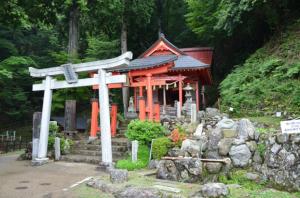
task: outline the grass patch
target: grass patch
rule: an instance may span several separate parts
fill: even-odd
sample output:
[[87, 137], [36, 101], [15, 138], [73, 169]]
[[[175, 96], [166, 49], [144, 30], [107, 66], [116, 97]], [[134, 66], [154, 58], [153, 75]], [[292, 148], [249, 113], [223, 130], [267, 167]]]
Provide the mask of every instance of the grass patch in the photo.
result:
[[148, 146], [140, 144], [138, 150], [138, 161], [136, 162], [132, 162], [131, 157], [131, 155], [129, 155], [127, 159], [117, 161], [116, 166], [116, 168], [121, 169], [126, 169], [130, 171], [136, 170], [137, 169], [141, 169], [147, 167], [149, 159], [150, 150], [149, 150]]
[[249, 121], [250, 120], [253, 122], [257, 122], [257, 123], [266, 125], [269, 128], [273, 128], [274, 130], [279, 128], [280, 126], [280, 121], [283, 119], [281, 118], [270, 116], [262, 116], [260, 117], [249, 117]]
[[291, 193], [282, 191], [280, 191], [273, 189], [266, 189], [266, 188], [259, 190], [251, 190], [244, 188], [230, 188], [230, 193], [229, 198], [299, 198], [300, 196], [299, 192], [295, 193]]
[[246, 178], [245, 175], [247, 172], [247, 170], [238, 170], [232, 172], [229, 178], [228, 178], [224, 175], [219, 176], [219, 181], [225, 184], [238, 184], [242, 186], [244, 188], [250, 190], [260, 190], [264, 188], [265, 184], [266, 183], [260, 182], [262, 183], [258, 183], [254, 181], [252, 181]]

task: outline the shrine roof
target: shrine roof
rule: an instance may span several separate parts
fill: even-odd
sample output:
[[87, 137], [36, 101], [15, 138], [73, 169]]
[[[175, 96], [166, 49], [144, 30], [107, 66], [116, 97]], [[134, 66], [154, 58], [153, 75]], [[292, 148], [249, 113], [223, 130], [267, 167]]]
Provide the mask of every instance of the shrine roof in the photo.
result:
[[160, 56], [151, 56], [143, 58], [138, 58], [132, 61], [131, 61], [129, 65], [125, 67], [121, 67], [114, 68], [111, 70], [116, 71], [127, 71], [132, 70], [145, 69], [153, 67], [157, 67], [164, 64], [175, 61], [177, 58], [177, 56], [175, 55], [162, 55]]
[[182, 55], [184, 56], [178, 56], [178, 58], [175, 62], [175, 66], [171, 69], [173, 70], [188, 69], [197, 69], [209, 67], [211, 65], [201, 62], [201, 61], [196, 59], [192, 57], [187, 55]]

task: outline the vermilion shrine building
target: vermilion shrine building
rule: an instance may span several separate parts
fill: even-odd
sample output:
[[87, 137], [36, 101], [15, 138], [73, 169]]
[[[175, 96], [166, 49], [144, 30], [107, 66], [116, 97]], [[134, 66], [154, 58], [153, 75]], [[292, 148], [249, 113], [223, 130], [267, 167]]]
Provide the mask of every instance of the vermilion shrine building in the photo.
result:
[[[178, 48], [171, 43], [162, 34], [159, 39], [148, 49], [136, 59], [130, 62], [128, 66], [121, 66], [109, 70], [114, 74], [126, 74], [129, 80], [128, 86], [131, 90], [133, 102], [129, 108], [130, 113], [137, 113], [139, 119], [146, 119], [160, 121], [161, 109], [164, 114], [167, 106], [172, 106], [176, 103], [182, 110], [186, 101], [184, 94], [185, 88], [193, 89], [192, 99], [196, 105], [198, 111], [201, 107], [205, 107], [205, 100], [204, 89], [206, 85], [212, 85], [212, 80], [211, 71], [213, 48]], [[95, 137], [98, 129], [98, 104], [96, 99], [92, 104], [91, 135]], [[112, 103], [111, 114], [111, 121], [112, 135], [114, 135], [116, 130], [116, 105]], [[108, 88], [121, 88], [123, 84], [113, 84]]]

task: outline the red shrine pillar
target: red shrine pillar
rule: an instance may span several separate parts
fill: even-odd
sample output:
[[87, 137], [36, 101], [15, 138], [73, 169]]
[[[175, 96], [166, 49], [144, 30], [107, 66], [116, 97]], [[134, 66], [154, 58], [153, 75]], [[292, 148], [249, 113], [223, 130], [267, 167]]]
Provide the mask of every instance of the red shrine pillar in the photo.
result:
[[152, 74], [148, 74], [146, 75], [147, 77], [147, 98], [148, 114], [148, 118], [150, 121], [153, 120], [153, 93], [151, 83], [151, 78]]
[[134, 92], [134, 106], [136, 112], [137, 110], [137, 88], [135, 87], [133, 88]]
[[199, 90], [199, 81], [197, 80], [195, 85], [196, 91], [195, 95], [196, 93], [196, 108], [198, 112], [200, 109], [200, 105]]
[[98, 118], [99, 108], [98, 99], [94, 99], [96, 98], [92, 99], [91, 100], [92, 107], [91, 116], [91, 124], [90, 137], [95, 138], [96, 138], [98, 129], [99, 128], [98, 125]]
[[117, 124], [117, 104], [112, 104], [111, 107], [111, 134], [113, 138], [116, 134]]
[[160, 106], [159, 102], [155, 102], [154, 107], [154, 112], [155, 116], [154, 114], [154, 119], [156, 122], [160, 122]]
[[183, 104], [183, 93], [182, 80], [182, 76], [183, 75], [179, 74], [179, 95], [180, 109], [181, 111]]
[[145, 110], [146, 106], [145, 104], [145, 100], [141, 95], [139, 98], [139, 119], [142, 121], [144, 121], [146, 117], [146, 108]]

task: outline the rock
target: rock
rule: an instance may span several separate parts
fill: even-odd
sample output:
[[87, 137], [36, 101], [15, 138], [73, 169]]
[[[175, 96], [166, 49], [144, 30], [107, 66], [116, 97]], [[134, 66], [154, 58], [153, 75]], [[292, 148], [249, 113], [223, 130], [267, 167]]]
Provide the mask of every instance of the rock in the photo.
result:
[[287, 155], [286, 160], [286, 166], [290, 167], [291, 166], [295, 164], [295, 161], [296, 159], [294, 154], [291, 153]]
[[260, 176], [259, 175], [255, 173], [249, 173], [251, 172], [245, 174], [245, 176], [246, 178], [252, 181], [254, 181], [258, 182], [260, 180]]
[[157, 169], [158, 168], [159, 160], [150, 160], [149, 165], [148, 163], [148, 168], [151, 169]]
[[278, 152], [281, 148], [282, 147], [278, 144], [276, 143], [272, 146], [271, 151], [273, 154], [277, 154]]
[[179, 148], [175, 148], [177, 147], [170, 149], [168, 152], [168, 156], [175, 157], [179, 157], [179, 156], [183, 157], [184, 155], [184, 151], [183, 151]]
[[200, 149], [200, 144], [197, 140], [185, 139], [182, 143], [181, 150], [187, 150], [191, 148], [199, 152], [201, 148]]
[[300, 134], [292, 134], [290, 137], [290, 138], [292, 142], [297, 144], [300, 143]]
[[251, 157], [251, 153], [248, 147], [244, 144], [240, 145], [236, 145], [238, 146], [233, 145], [230, 150], [229, 154], [234, 166], [237, 167], [243, 167], [247, 166]]
[[245, 140], [243, 139], [234, 139], [232, 143], [234, 145], [238, 145], [245, 144]]
[[110, 169], [109, 174], [110, 172], [110, 181], [113, 183], [122, 183], [128, 181], [128, 171], [126, 170], [114, 169]]
[[209, 117], [220, 116], [220, 111], [218, 109], [214, 108], [206, 108], [206, 117]]
[[237, 130], [234, 128], [230, 129], [222, 129], [222, 131], [224, 138], [233, 138], [237, 137]]
[[87, 186], [98, 189], [105, 193], [114, 193], [118, 191], [120, 189], [114, 185], [110, 184], [106, 181], [104, 181], [100, 179], [94, 179], [94, 178], [90, 180], [86, 183]]
[[204, 164], [206, 165], [205, 166], [208, 172], [212, 174], [216, 174], [220, 172], [222, 167], [222, 163], [208, 162]]
[[218, 146], [219, 154], [225, 156], [229, 153], [233, 140], [232, 138], [223, 138], [225, 139], [221, 139], [221, 140], [218, 144]]
[[255, 152], [253, 156], [253, 162], [260, 164], [262, 163], [262, 159], [260, 154], [259, 151], [255, 151]]
[[186, 158], [187, 159], [179, 160], [162, 160], [160, 161], [157, 173], [157, 178], [161, 179], [165, 179], [175, 181], [191, 182], [195, 182], [199, 180], [201, 178], [202, 174], [202, 164], [200, 159], [196, 159]]
[[252, 152], [253, 152], [257, 149], [257, 145], [255, 141], [249, 141], [251, 142], [246, 142], [246, 144], [250, 150]]
[[203, 124], [201, 122], [197, 127], [195, 133], [192, 135], [199, 137], [202, 135], [203, 128]]
[[218, 149], [218, 145], [219, 141], [222, 139], [222, 133], [220, 128], [216, 128], [212, 130], [208, 137], [208, 150], [216, 150]]
[[228, 195], [229, 193], [228, 189], [226, 185], [222, 183], [206, 183], [208, 184], [204, 184], [201, 191], [203, 196], [206, 197], [211, 198], [224, 197]]
[[289, 134], [278, 134], [276, 139], [279, 144], [286, 143], [289, 139]]
[[235, 123], [232, 119], [224, 118], [218, 122], [216, 126], [222, 129], [232, 129], [234, 127]]
[[255, 139], [255, 128], [249, 119], [241, 119], [238, 124], [237, 129], [239, 138], [242, 139], [246, 140], [251, 139]]
[[115, 193], [114, 192], [114, 197], [117, 198], [142, 198], [140, 197], [147, 198], [157, 198], [161, 197], [158, 191], [154, 189], [150, 188], [145, 188], [131, 187], [127, 187], [129, 188], [124, 188], [124, 189]]
[[180, 174], [177, 169], [173, 161], [171, 160], [161, 160], [158, 165], [157, 172], [157, 178], [159, 179], [163, 179], [175, 181], [178, 181], [180, 177]]

